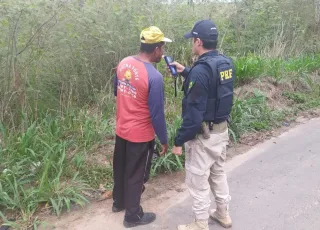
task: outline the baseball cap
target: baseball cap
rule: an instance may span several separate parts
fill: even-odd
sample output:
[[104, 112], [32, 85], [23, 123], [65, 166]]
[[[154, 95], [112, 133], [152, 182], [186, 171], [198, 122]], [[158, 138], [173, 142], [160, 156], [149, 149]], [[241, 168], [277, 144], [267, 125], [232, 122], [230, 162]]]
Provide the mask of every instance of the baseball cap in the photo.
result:
[[154, 26], [149, 26], [151, 27], [146, 28], [141, 32], [140, 37], [141, 43], [149, 44], [153, 44], [161, 42], [172, 42], [172, 40], [168, 38], [165, 37], [163, 33], [158, 27]]
[[186, 33], [184, 36], [187, 39], [194, 37], [194, 38], [198, 38], [208, 40], [216, 41], [218, 38], [218, 31], [216, 25], [210, 20], [200, 20], [202, 21], [198, 21], [194, 26], [191, 32]]

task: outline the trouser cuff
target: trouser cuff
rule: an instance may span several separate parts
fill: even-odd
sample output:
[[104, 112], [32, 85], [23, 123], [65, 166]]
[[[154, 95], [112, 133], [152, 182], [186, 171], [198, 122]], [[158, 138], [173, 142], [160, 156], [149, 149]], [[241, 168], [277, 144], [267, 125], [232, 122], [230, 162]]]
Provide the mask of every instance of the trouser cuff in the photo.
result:
[[126, 210], [125, 219], [128, 222], [134, 222], [138, 221], [143, 217], [144, 213], [142, 208], [141, 205], [137, 212], [133, 213], [135, 212], [131, 212], [128, 210]]
[[198, 214], [194, 213], [195, 217], [196, 220], [199, 221], [207, 221], [209, 219], [209, 215], [208, 211], [205, 213]]

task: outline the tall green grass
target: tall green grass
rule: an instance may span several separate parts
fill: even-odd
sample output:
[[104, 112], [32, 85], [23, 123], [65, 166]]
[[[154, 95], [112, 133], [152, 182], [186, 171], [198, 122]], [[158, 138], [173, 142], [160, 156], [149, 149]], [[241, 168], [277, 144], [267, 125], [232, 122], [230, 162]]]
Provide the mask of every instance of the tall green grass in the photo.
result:
[[268, 107], [265, 95], [261, 91], [256, 90], [252, 96], [245, 96], [242, 98], [235, 98], [233, 109], [231, 115], [231, 120], [230, 129], [232, 137], [235, 141], [245, 133], [266, 130], [270, 129], [277, 125], [279, 121], [283, 121], [285, 117], [285, 111], [279, 111], [271, 109]]
[[[0, 185], [0, 217], [8, 224], [18, 228], [34, 228], [39, 221], [36, 214], [42, 208], [48, 208], [57, 215], [70, 210], [72, 205], [83, 205], [89, 201], [81, 191], [96, 189], [101, 183], [107, 188], [112, 188], [112, 173], [111, 156], [105, 157], [108, 164], [92, 161], [92, 155], [97, 152], [98, 145], [113, 145], [115, 106], [112, 91], [112, 78], [118, 61], [125, 56], [138, 52], [139, 36], [141, 29], [151, 25], [158, 25], [174, 42], [166, 46], [166, 52], [185, 65], [192, 62], [191, 44], [183, 39], [183, 34], [191, 29], [195, 21], [205, 18], [212, 18], [218, 26], [220, 32], [219, 49], [233, 58], [236, 69], [236, 86], [240, 86], [266, 76], [272, 76], [276, 83], [283, 81], [302, 80], [312, 89], [308, 92], [283, 92], [285, 96], [299, 109], [307, 109], [319, 106], [320, 90], [319, 83], [316, 79], [308, 77], [310, 73], [320, 68], [320, 57], [317, 53], [320, 44], [312, 40], [318, 34], [312, 29], [315, 24], [312, 5], [300, 0], [285, 0], [274, 7], [271, 1], [241, 1], [236, 4], [226, 4], [217, 1], [190, 6], [177, 1], [172, 5], [163, 4], [158, 1], [140, 0], [123, 0], [113, 1], [91, 0], [80, 6], [77, 1], [48, 1], [2, 0], [0, 4]], [[235, 140], [247, 132], [266, 130], [274, 126], [286, 116], [286, 112], [269, 109], [264, 95], [257, 90], [254, 95], [242, 98], [235, 98], [230, 129], [232, 136]], [[165, 79], [166, 111], [170, 147], [174, 144], [174, 138], [181, 123], [181, 106], [182, 92], [178, 91], [178, 97], [174, 98], [173, 79], [167, 76]], [[152, 175], [184, 169], [184, 156], [180, 157], [171, 154], [170, 150], [166, 156], [154, 159], [152, 169]], [[165, 73], [165, 62], [156, 65], [160, 72]], [[283, 14], [288, 12], [296, 17], [287, 19]], [[12, 223], [7, 219], [13, 216], [19, 220]], [[287, 25], [280, 32], [277, 25]], [[265, 55], [255, 55], [263, 54], [265, 50], [271, 50]], [[179, 81], [178, 90], [183, 82]], [[290, 58], [290, 54], [299, 54]]]
[[[164, 1], [142, 0], [126, 0], [110, 1], [96, 0], [86, 1], [81, 7], [78, 1], [48, 1], [2, 0], [0, 4], [0, 68], [0, 118], [13, 128], [25, 128], [21, 120], [21, 114], [32, 121], [45, 117], [49, 110], [52, 114], [65, 114], [66, 111], [92, 104], [102, 105], [111, 101], [112, 79], [117, 64], [123, 57], [136, 53], [139, 49], [139, 34], [142, 29], [151, 25], [155, 25], [162, 29], [166, 35], [175, 41], [167, 46], [167, 52], [180, 62], [190, 63], [192, 58], [190, 43], [183, 38], [184, 33], [190, 30], [196, 21], [205, 18], [212, 18], [218, 26], [220, 36], [218, 48], [230, 56], [240, 57], [238, 71], [243, 83], [247, 82], [264, 68], [261, 60], [256, 57], [241, 59], [241, 57], [249, 53], [261, 54], [265, 50], [271, 49], [280, 52], [267, 52], [265, 56], [288, 57], [287, 53], [299, 55], [318, 51], [319, 44], [313, 38], [318, 36], [316, 28], [315, 13], [312, 0], [288, 0], [277, 2], [262, 0], [258, 3], [254, 1], [243, 1], [228, 3], [217, 1], [207, 1], [190, 6], [184, 1], [172, 1], [170, 6]], [[269, 70], [270, 74], [278, 76], [282, 68], [276, 61]], [[286, 17], [286, 12], [296, 17]], [[98, 101], [103, 98], [104, 102]]]
[[79, 154], [84, 153], [90, 157], [90, 151], [94, 145], [103, 141], [106, 136], [113, 132], [106, 121], [99, 119], [94, 115], [90, 116], [80, 113], [77, 116], [69, 114], [65, 118], [60, 118], [48, 116], [44, 119], [30, 124], [26, 131], [21, 133], [13, 132], [7, 129], [1, 123], [1, 159], [3, 159], [0, 164], [0, 203], [1, 211], [11, 212], [18, 216], [20, 223], [24, 226], [29, 225], [32, 220], [33, 215], [38, 211], [40, 207], [51, 207], [53, 212], [59, 216], [63, 210], [70, 210], [71, 206], [76, 204], [82, 206], [89, 201], [81, 192], [93, 188], [98, 188], [97, 182], [109, 181], [112, 174], [111, 167], [106, 167], [102, 168], [94, 165], [83, 165], [79, 159]]
[[[62, 116], [54, 116], [49, 113], [42, 119], [32, 122], [27, 119], [24, 123], [26, 128], [20, 130], [12, 129], [4, 123], [0, 123], [0, 134], [1, 142], [0, 146], [1, 156], [5, 160], [0, 162], [0, 203], [2, 219], [5, 219], [3, 211], [7, 212], [14, 211], [20, 219], [19, 225], [29, 225], [38, 220], [33, 218], [40, 207], [49, 207], [55, 214], [59, 215], [64, 211], [70, 210], [71, 205], [83, 205], [89, 201], [81, 192], [85, 190], [96, 189], [103, 183], [108, 189], [112, 188], [112, 166], [110, 161], [109, 166], [93, 162], [88, 160], [98, 144], [113, 144], [106, 137], [110, 138], [114, 137], [114, 105], [102, 104], [95, 109], [87, 107], [81, 110], [68, 111]], [[292, 81], [295, 76], [302, 77], [311, 86], [312, 92], [284, 92], [284, 96], [296, 103], [298, 109], [305, 109], [319, 106], [320, 90], [319, 83], [304, 74], [312, 72], [319, 68], [319, 55], [310, 55], [286, 60], [278, 59], [269, 59], [251, 56], [246, 58], [235, 59], [237, 73], [238, 85], [246, 83], [265, 76], [271, 76], [277, 79]], [[255, 91], [254, 94], [235, 99], [231, 116], [230, 133], [232, 138], [236, 140], [246, 133], [270, 129], [286, 118], [287, 112], [268, 108], [266, 97], [260, 91]], [[180, 116], [182, 92], [178, 90], [178, 97], [174, 99], [173, 79], [166, 75], [165, 80], [166, 106], [166, 113], [168, 125], [169, 145], [173, 147], [175, 134], [182, 121]], [[154, 176], [160, 173], [171, 172], [184, 169], [184, 156], [178, 157], [170, 153], [170, 148], [168, 153], [164, 157], [154, 158], [151, 174]], [[281, 70], [278, 75], [274, 76], [269, 73], [273, 70], [275, 61], [280, 64]], [[164, 64], [160, 62], [159, 71], [164, 71]], [[22, 121], [27, 116], [22, 116]], [[182, 87], [180, 82], [178, 88]], [[314, 100], [309, 100], [310, 96]]]
[[297, 57], [293, 57], [285, 59], [281, 58], [266, 58], [259, 56], [254, 55], [250, 55], [238, 58], [234, 58], [234, 63], [236, 71], [236, 86], [240, 86], [251, 82], [256, 79], [260, 77], [269, 76], [273, 78], [278, 82], [282, 79], [291, 78], [298, 78], [304, 75], [304, 74], [312, 72], [320, 68], [320, 54], [310, 54], [308, 55], [304, 55]]

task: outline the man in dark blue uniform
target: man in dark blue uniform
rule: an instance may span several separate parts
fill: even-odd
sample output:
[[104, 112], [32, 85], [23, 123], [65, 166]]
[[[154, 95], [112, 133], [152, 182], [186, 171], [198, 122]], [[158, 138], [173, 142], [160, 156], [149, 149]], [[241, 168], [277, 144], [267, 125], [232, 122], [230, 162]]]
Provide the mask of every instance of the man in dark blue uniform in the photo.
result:
[[[176, 66], [177, 70], [185, 79], [183, 88], [184, 96], [182, 103], [182, 115], [183, 121], [175, 139], [175, 145], [171, 151], [177, 155], [182, 155], [182, 146], [185, 145], [186, 163], [186, 183], [193, 200], [193, 212], [195, 216], [195, 220], [192, 224], [178, 226], [178, 230], [209, 230], [208, 225], [208, 220], [209, 216], [220, 223], [223, 227], [228, 228], [232, 226], [231, 219], [229, 215], [228, 209], [231, 198], [224, 168], [226, 159], [226, 147], [229, 141], [228, 128], [228, 121], [232, 106], [233, 98], [233, 84], [235, 76], [233, 64], [231, 59], [221, 54], [216, 50], [218, 38], [218, 31], [216, 25], [210, 20], [203, 20], [196, 23], [191, 32], [186, 34], [185, 38], [192, 39], [192, 52], [199, 57], [191, 68], [185, 67], [176, 62], [170, 63]], [[210, 203], [210, 188], [214, 196], [217, 208], [209, 213]]]

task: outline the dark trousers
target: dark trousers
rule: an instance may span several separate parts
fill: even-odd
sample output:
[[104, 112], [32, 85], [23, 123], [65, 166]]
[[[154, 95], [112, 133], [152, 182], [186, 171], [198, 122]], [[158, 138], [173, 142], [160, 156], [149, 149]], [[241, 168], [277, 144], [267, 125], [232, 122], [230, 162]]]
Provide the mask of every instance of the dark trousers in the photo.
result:
[[125, 208], [126, 211], [125, 216], [125, 221], [133, 222], [139, 220], [144, 214], [142, 207], [140, 205], [141, 195], [144, 189], [144, 183], [148, 182], [151, 167], [154, 145], [155, 143], [153, 139], [151, 142], [135, 143], [131, 142], [116, 136], [116, 140], [114, 152], [113, 165], [113, 175], [114, 179], [113, 198], [114, 201], [113, 205], [118, 208]]

